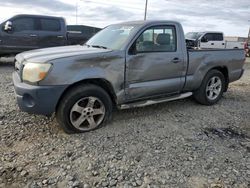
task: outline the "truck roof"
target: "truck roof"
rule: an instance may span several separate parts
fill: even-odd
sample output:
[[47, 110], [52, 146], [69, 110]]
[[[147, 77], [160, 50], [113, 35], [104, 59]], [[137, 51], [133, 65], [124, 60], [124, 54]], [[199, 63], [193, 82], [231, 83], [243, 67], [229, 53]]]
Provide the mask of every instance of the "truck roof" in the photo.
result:
[[222, 33], [223, 35], [223, 32], [219, 31], [192, 31], [187, 33]]
[[146, 25], [155, 24], [160, 23], [158, 24], [165, 23], [180, 24], [180, 23], [176, 21], [166, 20], [140, 20], [136, 21], [133, 21], [123, 22], [115, 24], [113, 25]]
[[65, 19], [62, 17], [50, 16], [44, 15], [40, 15], [26, 14], [19, 14], [12, 17], [13, 18], [24, 16], [30, 17], [41, 18], [52, 18], [61, 19]]

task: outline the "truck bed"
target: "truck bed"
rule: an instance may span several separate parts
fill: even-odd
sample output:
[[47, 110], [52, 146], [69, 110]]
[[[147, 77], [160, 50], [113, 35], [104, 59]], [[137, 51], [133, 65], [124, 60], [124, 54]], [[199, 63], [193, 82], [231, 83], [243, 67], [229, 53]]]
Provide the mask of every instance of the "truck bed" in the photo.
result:
[[187, 54], [188, 52], [188, 63], [186, 77], [186, 83], [184, 89], [185, 90], [191, 90], [196, 89], [200, 86], [202, 79], [202, 78], [207, 72], [209, 70], [214, 67], [218, 67], [225, 70], [226, 74], [227, 74], [229, 79], [230, 80], [227, 81], [232, 82], [236, 80], [243, 74], [242, 69], [245, 60], [244, 51], [243, 49], [188, 49]]

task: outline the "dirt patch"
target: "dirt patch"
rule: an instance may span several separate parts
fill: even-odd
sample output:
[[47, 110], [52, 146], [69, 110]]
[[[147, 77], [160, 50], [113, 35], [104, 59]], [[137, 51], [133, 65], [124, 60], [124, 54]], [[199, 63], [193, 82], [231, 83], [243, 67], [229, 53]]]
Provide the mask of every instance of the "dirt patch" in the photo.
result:
[[250, 136], [249, 136], [242, 132], [238, 130], [235, 130], [229, 127], [230, 128], [206, 128], [204, 132], [208, 137], [211, 134], [216, 135], [221, 138], [225, 139], [229, 138], [244, 139], [250, 139]]

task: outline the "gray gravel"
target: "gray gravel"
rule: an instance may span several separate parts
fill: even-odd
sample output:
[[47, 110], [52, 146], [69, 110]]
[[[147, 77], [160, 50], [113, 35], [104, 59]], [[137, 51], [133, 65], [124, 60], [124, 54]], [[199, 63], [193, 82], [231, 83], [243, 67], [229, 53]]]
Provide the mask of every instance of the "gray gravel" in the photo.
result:
[[228, 91], [217, 105], [209, 107], [197, 104], [191, 98], [147, 107], [115, 112], [112, 122], [106, 126], [90, 133], [71, 135], [66, 135], [54, 120], [42, 116], [30, 115], [19, 111], [15, 99], [11, 77], [14, 65], [0, 64], [0, 183], [0, 187], [81, 187], [85, 188], [96, 187], [193, 187], [201, 188], [210, 187], [216, 188], [231, 187], [239, 188], [250, 187], [250, 63], [247, 63], [244, 77], [231, 85]]

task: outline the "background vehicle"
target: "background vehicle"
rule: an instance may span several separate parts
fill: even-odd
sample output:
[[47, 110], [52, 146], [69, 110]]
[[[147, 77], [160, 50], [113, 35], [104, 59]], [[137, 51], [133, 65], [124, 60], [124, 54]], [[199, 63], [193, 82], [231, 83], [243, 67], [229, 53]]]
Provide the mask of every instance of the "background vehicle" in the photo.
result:
[[59, 123], [67, 133], [90, 131], [104, 124], [110, 119], [113, 106], [123, 109], [144, 106], [184, 98], [193, 95], [198, 102], [205, 105], [212, 105], [219, 101], [231, 82], [238, 80], [242, 76], [245, 57], [243, 49], [207, 50], [187, 50], [182, 26], [178, 22], [164, 21], [139, 21], [135, 22], [128, 22], [109, 26], [99, 32], [88, 41], [85, 45], [69, 46], [36, 50], [22, 53], [16, 56], [15, 71], [13, 75], [13, 80], [19, 107], [24, 111], [31, 113], [49, 115], [55, 112]]
[[248, 43], [245, 43], [245, 47], [244, 47], [246, 55], [246, 57], [250, 57], [250, 42], [246, 42]]
[[68, 37], [68, 44], [74, 45], [72, 44], [78, 44], [80, 40], [81, 42], [82, 40], [82, 45], [85, 42], [95, 34], [101, 30], [101, 28], [91, 27], [92, 26], [76, 25], [67, 25]]
[[76, 33], [72, 33], [68, 34], [65, 20], [61, 17], [56, 17], [36, 15], [17, 15], [4, 22], [0, 26], [0, 56], [10, 55], [19, 53], [24, 51], [41, 48], [59, 46], [78, 44], [84, 43], [87, 39], [91, 37], [88, 32], [85, 36], [84, 32], [80, 35]]
[[208, 49], [244, 49], [244, 42], [233, 41], [225, 40], [222, 32], [190, 32], [185, 35], [186, 40], [190, 41], [189, 42], [189, 45], [193, 45], [191, 46], [193, 47]]

